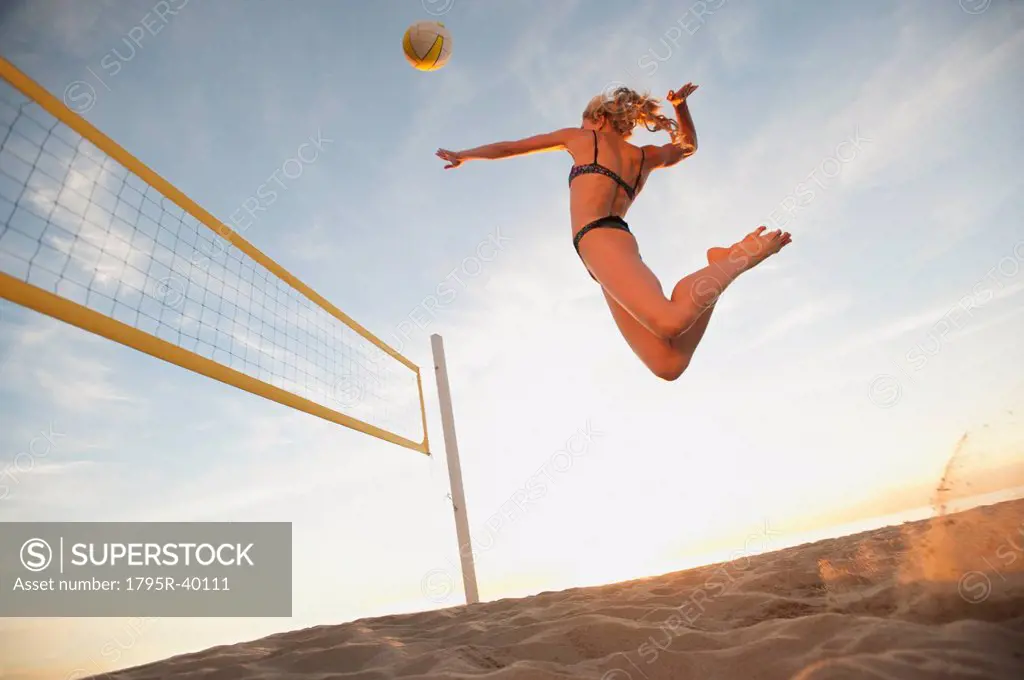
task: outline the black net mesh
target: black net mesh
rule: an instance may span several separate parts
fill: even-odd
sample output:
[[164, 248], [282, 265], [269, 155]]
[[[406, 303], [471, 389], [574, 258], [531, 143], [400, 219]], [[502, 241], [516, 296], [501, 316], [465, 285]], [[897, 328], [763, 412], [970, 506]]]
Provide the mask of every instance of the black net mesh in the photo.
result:
[[0, 271], [225, 366], [341, 413], [415, 441], [422, 440], [421, 402], [414, 371], [379, 348], [223, 238], [10, 85], [0, 81]]

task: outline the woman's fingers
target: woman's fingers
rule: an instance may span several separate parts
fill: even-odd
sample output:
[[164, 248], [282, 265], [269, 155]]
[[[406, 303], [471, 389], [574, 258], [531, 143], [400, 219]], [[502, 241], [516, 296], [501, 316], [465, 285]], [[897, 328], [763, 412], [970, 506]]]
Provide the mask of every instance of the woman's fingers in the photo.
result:
[[670, 89], [665, 99], [671, 103], [676, 104], [683, 101], [695, 91], [699, 87], [691, 83], [689, 83], [674, 91]]

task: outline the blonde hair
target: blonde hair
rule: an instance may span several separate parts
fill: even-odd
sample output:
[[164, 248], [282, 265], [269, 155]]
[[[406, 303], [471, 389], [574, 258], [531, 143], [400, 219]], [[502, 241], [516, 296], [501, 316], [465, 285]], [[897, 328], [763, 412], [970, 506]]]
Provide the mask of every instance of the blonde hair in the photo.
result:
[[674, 141], [678, 134], [678, 123], [660, 113], [661, 103], [659, 99], [646, 94], [641, 94], [627, 87], [619, 87], [614, 90], [597, 95], [590, 102], [583, 113], [583, 117], [593, 122], [600, 122], [602, 118], [618, 133], [624, 136], [629, 134], [638, 125], [642, 125], [650, 131], [666, 130]]

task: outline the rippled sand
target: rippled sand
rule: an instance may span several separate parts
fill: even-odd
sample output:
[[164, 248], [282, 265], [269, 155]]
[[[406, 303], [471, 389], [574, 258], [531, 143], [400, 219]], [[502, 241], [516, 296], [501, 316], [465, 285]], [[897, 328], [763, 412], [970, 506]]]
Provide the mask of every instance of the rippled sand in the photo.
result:
[[123, 680], [194, 678], [213, 680], [441, 679], [456, 678], [535, 680], [578, 677], [608, 680], [735, 680], [878, 679], [905, 680], [955, 678], [1021, 680], [1024, 667], [1024, 500], [975, 509], [946, 517], [887, 528], [653, 578], [408, 615], [391, 616], [280, 634], [243, 644], [215, 648], [103, 676]]

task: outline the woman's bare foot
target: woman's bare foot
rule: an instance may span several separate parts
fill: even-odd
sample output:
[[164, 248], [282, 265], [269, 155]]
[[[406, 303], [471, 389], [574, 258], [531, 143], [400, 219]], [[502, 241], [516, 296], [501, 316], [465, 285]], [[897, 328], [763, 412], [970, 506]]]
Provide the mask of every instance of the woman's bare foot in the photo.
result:
[[776, 231], [765, 233], [766, 227], [761, 226], [740, 241], [727, 248], [715, 247], [707, 250], [707, 258], [709, 265], [722, 264], [727, 263], [736, 266], [740, 272], [748, 270], [755, 266], [780, 250], [791, 241], [791, 235], [787, 232]]

